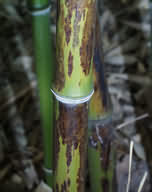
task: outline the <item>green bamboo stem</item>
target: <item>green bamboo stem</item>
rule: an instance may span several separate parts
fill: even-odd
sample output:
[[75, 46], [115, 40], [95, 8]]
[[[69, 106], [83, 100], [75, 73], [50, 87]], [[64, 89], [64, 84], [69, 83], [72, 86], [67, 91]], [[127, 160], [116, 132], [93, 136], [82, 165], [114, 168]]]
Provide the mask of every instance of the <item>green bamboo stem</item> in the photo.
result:
[[48, 0], [26, 0], [28, 1], [28, 5], [31, 10], [36, 10], [40, 9], [41, 10], [48, 7], [50, 3], [50, 1]]
[[[58, 0], [57, 21], [57, 69], [56, 78], [53, 89], [55, 95], [57, 96], [56, 107], [55, 146], [55, 186], [54, 188], [55, 192], [84, 192], [85, 182], [85, 167], [87, 139], [88, 111], [88, 102], [90, 97], [93, 92], [93, 82], [92, 73], [94, 32], [96, 17], [95, 13], [96, 11], [96, 0]], [[85, 101], [81, 102], [83, 98]]]
[[46, 6], [48, 6], [48, 0], [31, 0], [29, 4], [30, 8], [32, 8], [31, 11], [33, 15], [32, 19], [33, 21], [33, 36], [35, 52], [36, 70], [37, 74], [39, 91], [40, 101], [40, 108], [42, 124], [43, 129], [44, 145], [44, 168], [46, 176], [47, 183], [51, 188], [53, 184], [53, 177], [51, 172], [53, 168], [53, 94], [51, 94], [50, 90], [53, 78], [53, 68], [54, 60], [53, 51], [51, 45], [51, 37], [49, 27], [50, 27], [49, 16], [50, 13], [49, 10]]
[[90, 180], [91, 186], [91, 192], [97, 191], [100, 192], [113, 192], [114, 166], [114, 151], [110, 144], [112, 144], [113, 132], [111, 116], [111, 105], [108, 92], [107, 87], [106, 81], [104, 75], [103, 60], [101, 46], [99, 22], [97, 18], [96, 31], [96, 36], [94, 54], [94, 63], [93, 67], [94, 83], [94, 87], [95, 91], [89, 105], [89, 125], [88, 130], [89, 138], [88, 151], [89, 173]]

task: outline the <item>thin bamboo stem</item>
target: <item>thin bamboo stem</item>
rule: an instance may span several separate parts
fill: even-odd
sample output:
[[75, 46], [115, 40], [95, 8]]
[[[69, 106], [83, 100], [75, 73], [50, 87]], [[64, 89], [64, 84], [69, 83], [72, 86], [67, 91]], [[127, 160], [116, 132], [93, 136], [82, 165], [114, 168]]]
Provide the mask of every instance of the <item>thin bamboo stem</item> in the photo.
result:
[[31, 10], [34, 10], [32, 9], [36, 10], [40, 9], [41, 10], [48, 7], [50, 3], [50, 1], [48, 0], [26, 0], [28, 1], [28, 5]]
[[96, 0], [58, 0], [57, 23], [57, 71], [56, 78], [53, 90], [57, 100], [56, 103], [56, 119], [55, 156], [55, 192], [83, 192], [85, 187], [85, 173], [87, 137], [88, 113], [88, 102], [93, 92], [93, 85], [92, 72], [94, 32], [96, 16], [95, 14], [96, 10]]
[[47, 184], [52, 187], [53, 183], [52, 168], [53, 170], [53, 112], [53, 95], [50, 90], [53, 78], [54, 71], [53, 67], [54, 59], [53, 52], [51, 44], [51, 37], [49, 28], [50, 26], [50, 20], [49, 1], [47, 0], [33, 0], [31, 1], [30, 1], [29, 5], [32, 9], [33, 21], [33, 36], [35, 52], [36, 70], [38, 79], [38, 83], [40, 100], [40, 107], [42, 123], [43, 130], [44, 152], [44, 168], [46, 176]]
[[113, 190], [114, 166], [114, 151], [111, 146], [112, 142], [113, 134], [112, 122], [111, 117], [111, 105], [107, 88], [104, 71], [100, 36], [100, 28], [98, 19], [97, 18], [96, 31], [96, 36], [94, 54], [94, 63], [93, 67], [94, 83], [95, 92], [90, 102], [89, 109], [89, 125], [88, 129], [89, 137], [88, 154], [89, 170], [89, 174], [91, 186], [91, 191], [106, 192], [104, 191], [110, 192], [114, 191]]

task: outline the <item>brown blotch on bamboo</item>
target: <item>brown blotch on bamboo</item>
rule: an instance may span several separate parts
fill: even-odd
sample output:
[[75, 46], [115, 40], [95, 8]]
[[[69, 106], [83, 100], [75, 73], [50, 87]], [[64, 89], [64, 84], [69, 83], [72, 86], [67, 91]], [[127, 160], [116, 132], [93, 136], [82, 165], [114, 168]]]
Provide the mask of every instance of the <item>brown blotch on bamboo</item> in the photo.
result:
[[91, 62], [92, 62], [93, 49], [94, 45], [94, 31], [95, 27], [94, 25], [90, 25], [90, 23], [94, 23], [94, 18], [96, 18], [95, 7], [96, 9], [94, 1], [91, 1], [91, 3], [87, 5], [90, 9], [91, 10], [90, 13], [85, 13], [85, 11], [84, 10], [83, 14], [87, 14], [87, 21], [84, 28], [83, 35], [82, 44], [80, 48], [80, 53], [81, 65], [83, 69], [83, 72], [87, 75], [89, 74]]
[[[85, 164], [86, 160], [84, 159], [86, 151], [87, 144], [86, 142], [87, 132], [88, 116], [87, 103], [81, 104], [77, 106], [73, 105], [65, 104], [59, 102], [59, 115], [57, 120], [56, 121], [56, 127], [55, 134], [56, 140], [55, 149], [55, 153], [56, 161], [55, 159], [56, 166], [54, 167], [57, 167], [58, 161], [58, 157], [60, 150], [60, 146], [59, 139], [61, 136], [62, 140], [62, 144], [67, 146], [66, 147], [66, 157], [67, 161], [66, 162], [67, 169], [66, 171], [68, 175], [70, 167], [72, 160], [72, 148], [74, 149], [73, 150], [77, 150], [79, 146], [80, 160], [80, 166], [77, 177], [77, 184], [78, 190], [79, 192], [84, 191], [85, 173], [84, 175], [85, 168]], [[63, 191], [63, 188], [66, 192], [68, 190], [65, 190], [65, 185], [68, 189], [71, 184], [71, 183], [70, 179], [68, 179], [66, 184], [64, 183], [61, 184]], [[58, 184], [56, 184], [56, 191], [58, 191]]]
[[109, 182], [107, 178], [102, 178], [101, 183], [102, 189], [103, 187], [103, 192], [109, 192]]
[[[57, 76], [59, 77], [55, 79], [55, 85], [57, 90], [59, 91], [63, 90], [61, 89], [64, 88], [65, 83], [65, 79], [64, 66], [62, 63], [64, 62], [64, 56], [62, 48], [59, 46], [59, 53], [56, 59], [57, 60], [56, 65], [57, 65], [56, 68], [56, 76]], [[57, 42], [58, 44], [58, 41], [60, 42], [60, 37], [59, 39]]]
[[71, 76], [73, 69], [73, 59], [72, 52], [70, 51], [68, 59], [68, 75]]
[[66, 41], [68, 45], [69, 44], [71, 36], [71, 30], [72, 32], [71, 26], [71, 22], [72, 12], [69, 12], [67, 17], [65, 19], [65, 23], [64, 28], [66, 37]]

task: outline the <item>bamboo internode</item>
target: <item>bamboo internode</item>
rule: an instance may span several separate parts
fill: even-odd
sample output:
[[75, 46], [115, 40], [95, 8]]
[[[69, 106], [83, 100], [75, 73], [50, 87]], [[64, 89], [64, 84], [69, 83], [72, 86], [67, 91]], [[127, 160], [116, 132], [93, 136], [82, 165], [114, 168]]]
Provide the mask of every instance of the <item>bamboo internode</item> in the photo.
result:
[[99, 18], [97, 18], [96, 31], [96, 35], [94, 53], [93, 78], [94, 76], [94, 89], [95, 91], [93, 96], [91, 99], [89, 106], [89, 117], [88, 134], [89, 138], [88, 151], [89, 173], [90, 180], [91, 186], [91, 191], [106, 192], [104, 191], [111, 192], [113, 191], [114, 165], [114, 151], [111, 145], [112, 144], [113, 134], [112, 119], [111, 114], [112, 112], [111, 105], [105, 78], [104, 67], [104, 60], [102, 56], [102, 52], [100, 34]]
[[52, 173], [53, 167], [53, 118], [54, 114], [53, 99], [53, 95], [50, 91], [50, 87], [52, 87], [53, 74], [54, 74], [53, 70], [54, 58], [52, 49], [51, 45], [50, 24], [50, 11], [49, 0], [30, 0], [28, 1], [29, 5], [29, 8], [31, 12], [32, 16], [33, 36], [33, 40], [35, 52], [36, 70], [38, 79], [38, 83], [40, 100], [40, 108], [42, 124], [43, 129], [44, 153], [44, 169], [47, 182], [47, 184], [51, 187], [53, 187], [53, 171]]
[[57, 50], [56, 54], [57, 62], [56, 78], [53, 89], [58, 95], [71, 98], [78, 98], [85, 97], [91, 94], [93, 87], [92, 75], [93, 51], [94, 42], [95, 20], [96, 16], [95, 14], [96, 4], [96, 0], [77, 0], [72, 1], [68, 0], [67, 1], [63, 0], [58, 0], [57, 23]]
[[55, 184], [54, 188], [56, 192], [84, 192], [85, 184], [85, 166], [86, 162], [88, 115], [88, 102], [93, 92], [93, 80], [92, 73], [93, 57], [94, 37], [96, 18], [96, 0], [57, 0], [58, 7], [57, 14], [57, 50], [56, 55], [57, 61], [56, 76], [53, 88], [57, 101], [56, 100], [56, 105], [55, 148]]

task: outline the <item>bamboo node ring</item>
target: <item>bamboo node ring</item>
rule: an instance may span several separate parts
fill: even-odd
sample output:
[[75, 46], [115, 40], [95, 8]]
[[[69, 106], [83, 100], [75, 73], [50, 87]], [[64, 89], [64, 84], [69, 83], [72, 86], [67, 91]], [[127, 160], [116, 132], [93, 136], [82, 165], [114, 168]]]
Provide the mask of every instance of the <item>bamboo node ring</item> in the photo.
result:
[[53, 174], [53, 170], [51, 169], [50, 169], [43, 167], [44, 172], [47, 174], [52, 175]]
[[50, 12], [51, 6], [48, 7], [44, 9], [31, 11], [31, 15], [33, 16], [37, 16], [44, 15]]
[[81, 104], [89, 101], [94, 93], [94, 89], [92, 90], [90, 94], [85, 97], [77, 98], [72, 98], [61, 96], [56, 93], [51, 89], [52, 93], [53, 93], [57, 100], [65, 104], [69, 104], [74, 105]]

